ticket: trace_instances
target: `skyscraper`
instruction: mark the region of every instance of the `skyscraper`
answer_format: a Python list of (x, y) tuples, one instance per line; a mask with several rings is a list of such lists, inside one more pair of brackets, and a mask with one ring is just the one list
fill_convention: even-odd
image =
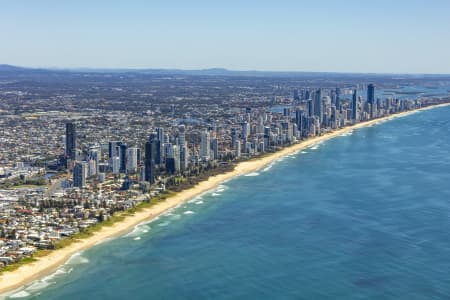
[(310, 95), (311, 97), (310, 93), (310, 92), (311, 91), (307, 90), (306, 89), (304, 99), (306, 100), (310, 100)]
[(299, 100), (300, 100), (299, 92), (298, 89), (296, 89), (295, 88), (294, 93), (293, 97), (294, 95), (294, 100), (298, 101)]
[(177, 172), (177, 173), (181, 171), (181, 166), (180, 157), (181, 159), (180, 149), (177, 145), (173, 146), (173, 152), (174, 162), (175, 172)]
[(288, 142), (292, 142), (293, 140), (293, 126), (291, 122), (287, 122), (287, 126), (286, 131), (287, 140)]
[(73, 186), (76, 187), (82, 188), (86, 186), (86, 180), (88, 168), (88, 166), (87, 162), (77, 162), (73, 170)]
[(212, 157), (214, 160), (218, 160), (219, 158), (219, 148), (218, 139), (216, 138), (215, 137), (212, 141), (212, 147), (213, 157)]
[(90, 170), (90, 176), (93, 175), (98, 174), (99, 172), (99, 163), (101, 156), (101, 149), (99, 145), (94, 145), (90, 147), (89, 150), (88, 156), (89, 162), (94, 161), (95, 163), (95, 170)]
[(373, 84), (369, 84), (368, 86), (367, 95), (367, 99), (368, 103), (373, 104), (375, 101), (375, 88)]
[(235, 153), (235, 154), (238, 159), (241, 155), (241, 144), (239, 140), (236, 140), (234, 145)]
[(137, 164), (139, 165), (141, 163), (142, 157), (141, 149), (139, 148), (137, 148)]
[(179, 125), (178, 130), (178, 136), (179, 146), (181, 147), (185, 146), (185, 125)]
[(109, 142), (108, 155), (109, 159), (113, 158), (114, 157), (119, 156), (121, 142), (119, 141), (111, 141)]
[(297, 125), (297, 129), (298, 131), (302, 131), (303, 127), (303, 110), (299, 109), (296, 110), (295, 119), (295, 124)]
[(354, 89), (352, 97), (352, 119), (355, 124), (357, 121), (358, 115), (357, 98), (357, 91), (358, 90)]
[(157, 165), (161, 165), (164, 164), (165, 157), (164, 154), (163, 147), (164, 149), (165, 137), (164, 128), (160, 127), (158, 127), (157, 129), (156, 127), (157, 138), (159, 142), (159, 152), (155, 162)]
[(335, 93), (335, 105), (337, 110), (340, 110), (341, 103), (340, 102), (340, 95), (341, 93), (340, 88), (336, 88)]
[(127, 149), (127, 167), (126, 165), (127, 172), (133, 173), (136, 172), (138, 163), (137, 162), (137, 158), (138, 148), (134, 147), (131, 147)]
[(155, 165), (156, 165), (156, 161), (160, 160), (161, 155), (160, 146), (160, 142), (158, 139), (157, 134), (151, 133), (149, 139), (145, 145), (145, 158), (144, 162), (145, 170), (145, 180), (153, 184), (155, 180), (154, 179), (156, 174), (156, 170)]
[(188, 164), (188, 157), (189, 159), (188, 149), (186, 145), (182, 147), (180, 146), (179, 152), (180, 156), (180, 170), (183, 172), (185, 172), (187, 168)]
[(375, 88), (373, 84), (369, 84), (368, 86), (367, 93), (367, 101), (369, 105), (370, 110), (369, 113), (371, 118), (375, 117), (374, 116), (375, 97)]
[(76, 160), (75, 159), (76, 152), (75, 154), (76, 146), (76, 129), (74, 124), (70, 122), (66, 123), (66, 144), (65, 153), (66, 159)]
[(318, 89), (315, 94), (314, 105), (314, 115), (318, 117), (320, 121), (320, 123), (321, 125), (323, 120), (322, 103), (322, 93), (321, 89)]
[(154, 138), (150, 141), (155, 145), (154, 148), (155, 152), (153, 156), (155, 164), (155, 165), (159, 166), (163, 163), (162, 159), (162, 155), (161, 140), (156, 136), (157, 137), (152, 137)]
[(209, 133), (206, 129), (202, 131), (201, 136), (201, 145), (200, 154), (202, 159), (207, 161), (210, 157), (210, 137)]
[(231, 140), (232, 148), (235, 149), (236, 142), (238, 139), (238, 134), (236, 128), (231, 128)]
[(158, 127), (157, 129), (156, 127), (157, 139), (162, 142), (164, 141), (164, 128), (160, 127)]
[(241, 124), (242, 128), (242, 138), (247, 138), (249, 136), (250, 132), (250, 124), (248, 122), (244, 122)]
[(150, 141), (147, 141), (145, 145), (145, 158), (144, 162), (145, 172), (145, 181), (149, 182), (151, 184), (155, 183), (154, 182), (155, 172), (155, 165), (154, 160), (152, 156), (156, 151), (156, 149), (152, 149), (155, 147), (155, 144)]
[(118, 156), (116, 156), (112, 158), (111, 157), (112, 167), (113, 174), (117, 174), (116, 175), (120, 173), (120, 157)]
[(126, 173), (127, 169), (127, 148), (128, 148), (126, 144), (121, 144), (119, 147), (119, 148), (120, 168), (120, 170), (119, 168), (120, 173)]
[(308, 99), (310, 100), (307, 100), (307, 105), (308, 117), (313, 117), (314, 115), (314, 101), (312, 99)]
[(178, 129), (178, 135), (180, 159), (180, 168), (183, 173), (187, 168), (188, 160), (188, 149), (186, 144), (185, 135), (185, 125), (180, 125)]

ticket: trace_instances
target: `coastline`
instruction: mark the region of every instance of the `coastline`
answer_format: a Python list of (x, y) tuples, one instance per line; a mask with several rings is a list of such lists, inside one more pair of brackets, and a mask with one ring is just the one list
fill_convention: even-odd
[(51, 273), (68, 260), (74, 254), (92, 247), (103, 241), (122, 235), (130, 231), (138, 224), (151, 220), (173, 208), (195, 197), (216, 187), (225, 181), (244, 174), (254, 172), (266, 166), (277, 159), (306, 148), (310, 147), (315, 144), (328, 140), (353, 130), (374, 125), (384, 121), (398, 118), (413, 114), (420, 111), (427, 110), (450, 105), (450, 103), (433, 105), (418, 109), (404, 112), (348, 126), (317, 137), (310, 138), (263, 157), (254, 160), (246, 161), (237, 164), (234, 170), (226, 173), (221, 174), (211, 177), (195, 186), (175, 195), (156, 205), (138, 212), (122, 221), (114, 224), (113, 226), (103, 228), (92, 236), (70, 245), (64, 248), (56, 250), (46, 256), (38, 258), (38, 261), (22, 266), (16, 270), (2, 274), (0, 277), (0, 294), (8, 292), (19, 288), (33, 281)]

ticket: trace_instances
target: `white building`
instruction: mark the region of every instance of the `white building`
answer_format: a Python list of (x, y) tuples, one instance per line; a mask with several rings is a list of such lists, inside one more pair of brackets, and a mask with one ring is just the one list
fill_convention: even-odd
[(116, 156), (114, 157), (112, 157), (112, 166), (113, 174), (119, 174), (120, 172), (120, 157)]
[(127, 172), (131, 172), (132, 173), (136, 172), (137, 168), (137, 162), (138, 148), (134, 147), (132, 147), (127, 149), (127, 155), (126, 153), (127, 158), (126, 169), (127, 167)]
[(203, 130), (201, 136), (201, 144), (200, 155), (202, 159), (206, 161), (209, 160), (210, 156), (210, 136), (208, 131), (207, 130)]

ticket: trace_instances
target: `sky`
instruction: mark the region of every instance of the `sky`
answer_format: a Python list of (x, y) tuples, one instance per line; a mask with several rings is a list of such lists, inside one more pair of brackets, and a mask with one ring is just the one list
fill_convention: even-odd
[(166, 68), (189, 69), (225, 68), (233, 70), (301, 71), (379, 73), (450, 73), (450, 0), (280, 0), (276, 1), (254, 0), (145, 0), (0, 0), (0, 64), (34, 67), (83, 68)]

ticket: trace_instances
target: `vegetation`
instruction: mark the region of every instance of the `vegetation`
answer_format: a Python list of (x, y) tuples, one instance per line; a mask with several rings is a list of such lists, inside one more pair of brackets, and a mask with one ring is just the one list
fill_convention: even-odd
[(40, 177), (30, 178), (27, 179), (22, 176), (9, 180), (7, 180), (1, 184), (0, 185), (1, 188), (16, 188), (29, 187), (44, 186), (48, 183), (47, 182), (44, 177)]
[(188, 189), (209, 178), (217, 175), (232, 171), (234, 170), (235, 164), (227, 163), (229, 164), (223, 165), (213, 166), (207, 169), (195, 170), (189, 175), (184, 176), (186, 177), (172, 177), (167, 180), (167, 186), (172, 190), (176, 192), (180, 192), (184, 190)]
[(115, 213), (111, 217), (104, 221), (89, 227), (71, 236), (58, 241), (53, 244), (53, 250), (43, 249), (36, 251), (32, 256), (23, 258), (19, 261), (0, 269), (0, 274), (18, 269), (20, 266), (35, 262), (38, 258), (46, 256), (53, 252), (56, 249), (62, 249), (82, 240), (92, 236), (106, 226), (111, 226), (119, 222), (123, 221), (126, 217), (133, 216), (135, 213), (151, 207), (177, 194), (172, 191), (165, 191), (151, 199), (151, 201), (144, 201), (139, 203), (135, 206), (125, 211)]
[(3, 268), (0, 269), (0, 274), (6, 272), (13, 271), (24, 265), (37, 261), (37, 257), (36, 259), (35, 256), (30, 256), (32, 257), (26, 257), (15, 263), (8, 265)]
[(0, 274), (4, 272), (15, 270), (21, 266), (27, 264), (37, 261), (38, 258), (48, 255), (56, 249), (67, 247), (75, 243), (92, 236), (106, 226), (111, 226), (138, 212), (151, 207), (184, 190), (191, 188), (201, 182), (207, 180), (210, 176), (214, 176), (234, 170), (235, 163), (229, 163), (225, 164), (213, 165), (209, 164), (206, 168), (200, 168), (196, 170), (191, 170), (190, 175), (182, 176), (174, 176), (167, 179), (166, 184), (171, 189), (162, 192), (154, 196), (150, 199), (142, 201), (133, 207), (127, 210), (114, 212), (108, 219), (91, 226), (71, 236), (54, 242), (53, 249), (37, 250), (32, 256), (24, 258), (17, 262), (0, 269)]

